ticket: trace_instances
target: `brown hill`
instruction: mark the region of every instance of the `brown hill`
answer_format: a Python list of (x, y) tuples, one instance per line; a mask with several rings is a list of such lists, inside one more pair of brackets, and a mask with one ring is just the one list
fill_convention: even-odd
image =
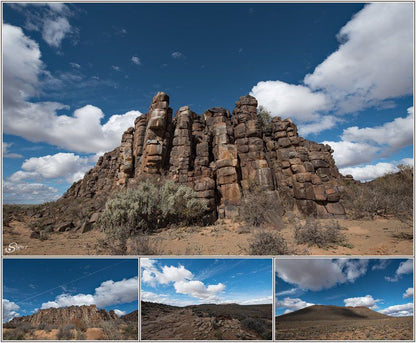
[(372, 319), (379, 319), (388, 318), (390, 317), (362, 306), (356, 307), (347, 307), (327, 305), (314, 305), (293, 312), (281, 315), (275, 318), (278, 321), (309, 321), (340, 320)]
[(393, 317), (385, 315), (364, 307), (347, 307), (320, 305), (315, 305), (297, 311), (279, 316), (275, 318), (276, 327), (275, 336), (275, 340), (304, 340), (308, 341), (317, 340), (331, 340), (335, 341), (346, 340), (411, 340), (413, 337), (413, 317)]
[(26, 323), (33, 327), (37, 327), (42, 324), (58, 326), (69, 324), (76, 321), (81, 321), (88, 327), (92, 327), (103, 321), (116, 320), (118, 317), (113, 310), (108, 311), (101, 309), (97, 309), (96, 305), (85, 306), (72, 306), (57, 308), (40, 309), (35, 313), (28, 316), (16, 317), (7, 323), (4, 324), (4, 327), (11, 328), (18, 327), (21, 323)]
[(212, 340), (225, 339), (229, 340), (252, 339), (271, 339), (272, 325), (272, 304), (267, 304), (263, 305), (213, 304), (194, 305), (182, 307), (171, 306), (158, 303), (142, 302), (141, 308), (142, 314), (142, 339), (179, 339)]

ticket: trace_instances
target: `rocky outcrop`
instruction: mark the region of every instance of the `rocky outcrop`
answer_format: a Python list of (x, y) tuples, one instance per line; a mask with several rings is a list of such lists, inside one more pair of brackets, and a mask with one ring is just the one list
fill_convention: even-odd
[(233, 218), (238, 216), (238, 207), (245, 192), (253, 185), (267, 192), (276, 192), (276, 200), (280, 202), (279, 193), (284, 193), (293, 198), (298, 209), (304, 214), (322, 217), (345, 215), (345, 210), (339, 201), (341, 196), (341, 178), (332, 156), (331, 146), (316, 143), (299, 137), (296, 125), (289, 119), (274, 118), (270, 124), (265, 126), (260, 124), (257, 117), (257, 100), (249, 95), (241, 97), (237, 102), (232, 114), (224, 108), (215, 107), (206, 111), (200, 116), (192, 111), (188, 106), (181, 107), (172, 119), (172, 110), (169, 106), (169, 97), (160, 91), (153, 99), (148, 113), (137, 118), (133, 126), (122, 135), (121, 146), (99, 158), (96, 166), (85, 175), (84, 179), (74, 184), (65, 194), (63, 198), (105, 198), (118, 189), (132, 187), (139, 179), (155, 175), (162, 175), (189, 186), (194, 189), (198, 197), (207, 203), (212, 218)]
[(105, 321), (118, 319), (118, 317), (113, 310), (108, 311), (101, 309), (97, 309), (95, 305), (90, 305), (88, 306), (71, 306), (60, 308), (55, 308), (41, 309), (33, 315), (13, 318), (12, 320), (7, 323), (7, 327), (11, 328), (16, 327), (23, 323), (29, 324), (33, 327), (37, 327), (41, 324), (54, 325), (60, 326), (69, 324), (75, 321), (81, 320), (88, 328), (98, 324), (102, 321)]

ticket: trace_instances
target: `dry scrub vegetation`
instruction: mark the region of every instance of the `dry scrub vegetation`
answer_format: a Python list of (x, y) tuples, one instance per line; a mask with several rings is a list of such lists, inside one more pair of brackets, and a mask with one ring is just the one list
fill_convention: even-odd
[(344, 205), (349, 212), (350, 217), (354, 219), (361, 218), (368, 218), (372, 219), (376, 216), (393, 216), (402, 220), (412, 220), (413, 212), (413, 167), (406, 165), (398, 165), (399, 172), (395, 173), (389, 173), (370, 182), (360, 183), (348, 181), (345, 188)]
[(77, 319), (63, 326), (42, 324), (35, 327), (27, 323), (21, 323), (12, 327), (8, 327), (7, 323), (4, 324), (3, 335), (3, 340), (90, 340), (138, 340), (138, 327), (133, 323), (120, 320), (102, 321), (93, 327), (88, 327), (81, 319)]

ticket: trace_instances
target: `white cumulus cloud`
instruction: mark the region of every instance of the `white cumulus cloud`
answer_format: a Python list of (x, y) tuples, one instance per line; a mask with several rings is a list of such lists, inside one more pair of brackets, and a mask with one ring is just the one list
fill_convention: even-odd
[(42, 37), (49, 45), (57, 48), (60, 47), (62, 41), (68, 33), (72, 32), (71, 26), (67, 18), (63, 17), (59, 17), (51, 19), (49, 18), (44, 20), (42, 30)]
[(295, 260), (283, 259), (276, 262), (276, 270), (278, 277), (288, 283), (293, 284), (304, 290), (311, 290), (315, 291), (324, 289), (328, 289), (336, 285), (349, 282), (353, 283), (357, 278), (363, 275), (367, 272), (368, 260), (356, 260), (340, 259), (336, 260), (320, 259), (297, 259)]
[(3, 311), (3, 323), (9, 322), (9, 321), (15, 317), (21, 316), (20, 315), (18, 312), (20, 308), (17, 304), (7, 299), (3, 299), (2, 301)]
[(279, 81), (261, 81), (251, 90), (250, 94), (256, 98), (259, 104), (263, 106), (274, 116), (289, 117), (293, 120), (302, 122), (309, 121), (314, 121), (320, 118), (319, 112), (327, 110), (329, 106), (326, 96), (321, 93), (314, 93), (307, 87), (300, 85), (294, 85)]
[(374, 310), (374, 309), (378, 308), (377, 303), (383, 300), (379, 299), (375, 299), (370, 295), (365, 295), (367, 296), (359, 297), (355, 297), (344, 299), (345, 306), (354, 307), (362, 306), (367, 307)]
[(277, 308), (285, 308), (288, 310), (284, 313), (288, 313), (293, 311), (300, 310), (300, 309), (314, 305), (316, 304), (310, 303), (309, 303), (298, 298), (293, 298), (287, 297), (282, 300), (277, 300), (276, 305)]
[(45, 142), (69, 150), (78, 152), (93, 153), (111, 150), (120, 144), (120, 137), (124, 130), (134, 125), (134, 121), (141, 113), (137, 111), (130, 111), (123, 114), (112, 115), (104, 124), (101, 123), (105, 116), (101, 109), (92, 105), (86, 105), (74, 111), (72, 115), (57, 114), (57, 111), (68, 109), (66, 105), (55, 102), (30, 102), (30, 99), (38, 94), (42, 88), (41, 78), (49, 73), (44, 69), (38, 44), (26, 36), (20, 28), (7, 24), (3, 24), (3, 53), (4, 87), (3, 93), (4, 105), (4, 133), (17, 135), (33, 142)]
[(402, 148), (411, 145), (413, 141), (413, 106), (407, 109), (408, 114), (405, 118), (399, 117), (390, 122), (384, 123), (382, 126), (359, 128), (355, 126), (344, 129), (340, 141), (324, 141), (323, 144), (329, 144), (334, 150), (333, 156), (337, 164), (341, 169), (341, 173), (346, 174), (356, 174), (360, 180), (373, 175), (380, 176), (392, 171), (395, 167), (386, 163), (356, 167), (362, 169), (347, 169), (362, 164), (370, 162), (377, 158), (386, 157), (396, 152)]
[(406, 298), (413, 297), (414, 293), (414, 289), (413, 287), (411, 288), (406, 289), (405, 293), (403, 294), (403, 298)]
[(57, 296), (55, 300), (46, 302), (41, 305), (41, 309), (64, 307), (74, 305), (80, 306), (83, 305), (90, 305), (94, 304), (98, 307), (101, 308), (118, 304), (129, 303), (138, 299), (138, 277), (134, 277), (129, 279), (125, 279), (118, 281), (109, 280), (102, 282), (100, 286), (96, 288), (94, 294), (79, 294), (73, 295), (65, 293)]
[(317, 66), (312, 74), (307, 74), (304, 80), (305, 84), (315, 91), (320, 90), (330, 97), (335, 109), (342, 113), (347, 113), (363, 109), (368, 107), (381, 105), (383, 101), (412, 93), (413, 73), (413, 4), (407, 3), (373, 3), (367, 5), (359, 12), (340, 30), (338, 37), (341, 43), (338, 49)]
[(24, 171), (18, 171), (7, 178), (8, 181), (17, 182), (27, 179), (52, 179), (64, 177), (67, 181), (71, 183), (82, 178), (86, 171), (92, 167), (87, 157), (81, 157), (72, 153), (58, 153), (54, 155), (48, 155), (40, 157), (33, 157), (24, 161), (21, 167)]
[(409, 274), (413, 273), (413, 261), (410, 259), (400, 263), (398, 268), (395, 272), (394, 276), (393, 277), (389, 277), (387, 276), (384, 278), (388, 281), (392, 282), (396, 282), (403, 276), (401, 275)]
[[(331, 54), (309, 74), (305, 76), (302, 84), (289, 84), (279, 80), (260, 81), (252, 89), (251, 94), (255, 96), (261, 104), (274, 115), (289, 117), (307, 125), (301, 130), (304, 135), (316, 133), (333, 128), (336, 124), (333, 115), (342, 115), (356, 112), (373, 107), (394, 107), (394, 98), (412, 94), (413, 72), (413, 3), (370, 3), (352, 17), (340, 31), (338, 35), (340, 43), (338, 49)], [(408, 142), (408, 135), (391, 138), (397, 146)], [(395, 124), (402, 124), (399, 119)]]
[(409, 316), (413, 316), (413, 303), (406, 303), (408, 304), (395, 305), (391, 306), (379, 311), (381, 313), (386, 315), (398, 317)]
[[(200, 280), (196, 280), (194, 275), (182, 265), (177, 266), (179, 267), (165, 265), (160, 267), (156, 266), (156, 261), (151, 259), (141, 259), (142, 275), (142, 282), (152, 287), (156, 287), (158, 285), (165, 285), (172, 284), (177, 294), (182, 294), (190, 296), (204, 302), (217, 303), (221, 302), (221, 293), (225, 290), (226, 286), (222, 283), (206, 285)], [(158, 300), (166, 303), (165, 299), (154, 293), (150, 292), (144, 296), (150, 301), (154, 301)]]
[(118, 309), (114, 309), (114, 311), (118, 317), (120, 317), (126, 314), (126, 311), (123, 311)]
[(3, 199), (4, 203), (23, 204), (42, 203), (59, 199), (59, 192), (56, 188), (40, 183), (31, 183), (23, 181), (17, 182), (12, 181), (4, 180), (3, 185)]

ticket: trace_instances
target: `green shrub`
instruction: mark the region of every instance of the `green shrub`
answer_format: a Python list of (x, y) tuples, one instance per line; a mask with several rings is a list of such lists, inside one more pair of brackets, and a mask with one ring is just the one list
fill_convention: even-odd
[(297, 244), (307, 244), (310, 246), (315, 245), (321, 248), (327, 248), (333, 245), (342, 245), (348, 247), (348, 243), (345, 235), (340, 232), (341, 229), (338, 222), (331, 221), (330, 223), (327, 223), (325, 227), (322, 227), (318, 220), (311, 218), (306, 218), (306, 221), (304, 225), (297, 223), (295, 225), (295, 240)]
[(285, 240), (280, 233), (276, 232), (272, 233), (261, 230), (254, 234), (249, 244), (249, 255), (285, 255), (290, 254), (290, 249), (289, 249)]
[(113, 198), (107, 201), (105, 208), (100, 218), (99, 222), (107, 236), (112, 241), (118, 241), (122, 251), (127, 249), (127, 241), (129, 237), (142, 233), (150, 233), (159, 228), (163, 228), (173, 224), (189, 224), (201, 219), (202, 215), (207, 209), (207, 205), (195, 197), (195, 192), (189, 187), (175, 183), (170, 180), (157, 183), (148, 179), (139, 183), (135, 189), (130, 189), (123, 193), (119, 193)]
[(260, 105), (257, 110), (257, 121), (258, 125), (263, 131), (267, 130), (271, 128), (272, 119), (273, 119), (270, 112), (266, 110), (263, 106)]

